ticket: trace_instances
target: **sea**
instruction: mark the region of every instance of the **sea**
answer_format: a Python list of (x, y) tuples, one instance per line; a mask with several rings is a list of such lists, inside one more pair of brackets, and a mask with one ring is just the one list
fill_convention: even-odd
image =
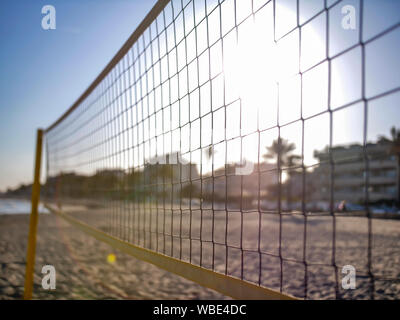
[[(31, 210), (31, 203), (29, 200), (23, 199), (14, 199), (0, 198), (0, 215), (9, 214), (30, 214)], [(41, 203), (39, 206), (39, 213), (49, 213), (49, 212)]]

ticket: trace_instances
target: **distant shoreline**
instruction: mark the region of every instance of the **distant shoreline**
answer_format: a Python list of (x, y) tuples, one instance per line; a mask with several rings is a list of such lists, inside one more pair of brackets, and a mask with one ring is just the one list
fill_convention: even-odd
[[(12, 215), (29, 215), (31, 211), (31, 204), (30, 199), (19, 197), (7, 197), (3, 198), (0, 198), (0, 215), (4, 216), (5, 215), (9, 216)], [(45, 213), (49, 213), (47, 209), (45, 209), (42, 203), (40, 203), (39, 208), (39, 212), (40, 214)]]
[(15, 195), (4, 193), (5, 194), (0, 194), (0, 199), (4, 199), (21, 200), (25, 200), (30, 201), (31, 197), (30, 195)]

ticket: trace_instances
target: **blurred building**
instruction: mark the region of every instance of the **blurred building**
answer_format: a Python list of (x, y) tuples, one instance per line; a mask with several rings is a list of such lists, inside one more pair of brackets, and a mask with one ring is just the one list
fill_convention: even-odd
[(244, 166), (239, 164), (228, 164), (213, 171), (213, 176), (203, 177), (202, 182), (202, 195), (204, 199), (219, 201), (219, 202), (227, 200), (228, 204), (236, 206), (241, 202), (244, 209), (255, 208), (254, 201), (259, 198), (262, 201), (268, 200), (275, 201), (277, 198), (278, 174), (276, 167), (277, 165), (263, 162), (259, 164), (254, 164), (252, 172), (247, 175), (238, 175), (236, 170)]
[(368, 196), (370, 202), (385, 200), (396, 200), (399, 186), (398, 178), (399, 168), (397, 157), (391, 153), (391, 145), (386, 143), (372, 143), (367, 145), (365, 154), (363, 146), (357, 144), (344, 147), (335, 147), (330, 150), (318, 151), (317, 150), (314, 154), (321, 164), (314, 169), (312, 181), (317, 187), (313, 196), (314, 200), (322, 200), (329, 201), (331, 190), (331, 175), (333, 178), (333, 186), (334, 202), (344, 200), (354, 203), (363, 203), (366, 197), (367, 173), (368, 171)]

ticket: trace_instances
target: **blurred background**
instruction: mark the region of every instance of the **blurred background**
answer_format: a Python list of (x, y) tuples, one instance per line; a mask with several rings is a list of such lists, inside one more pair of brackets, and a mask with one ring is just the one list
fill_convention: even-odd
[[(60, 123), (47, 132), (42, 179), (42, 198), (81, 220), (122, 240), (229, 275), (300, 297), (318, 299), (350, 299), (399, 298), (400, 256), (398, 241), (400, 233), (400, 62), (396, 54), (400, 49), (400, 2), (393, 0), (273, 0), (173, 0), (98, 86)], [(46, 128), (71, 106), (110, 60), (156, 1), (52, 1), (57, 13), (56, 30), (42, 30), (42, 1), (3, 1), (0, 25), (5, 44), (0, 54), (1, 79), (0, 86), (0, 192), (1, 229), (19, 225), (18, 239), (22, 239), (27, 227), (27, 217), (11, 218), (16, 213), (28, 213), (36, 127)], [(162, 297), (223, 298), (210, 290), (194, 286), (155, 268), (146, 273), (146, 265), (118, 253), (116, 262), (108, 259), (110, 252), (81, 235), (40, 207), (43, 216), (40, 228), (38, 265), (54, 259), (63, 270), (63, 290), (51, 296), (37, 288), (38, 298), (81, 298), (81, 288), (90, 298), (109, 297), (109, 288), (118, 292), (113, 298), (157, 298)], [(10, 241), (13, 231), (3, 232), (4, 271), (15, 276), (15, 282), (4, 276), (0, 284), (6, 297), (16, 297), (21, 292), (24, 241)], [(356, 266), (359, 286), (356, 291), (344, 291), (339, 285), (341, 267), (347, 264)], [(81, 271), (92, 276), (90, 290), (72, 277)], [(151, 283), (144, 291), (129, 289), (125, 284), (138, 280)], [(246, 174), (237, 174), (245, 164), (252, 168)], [(71, 286), (76, 290), (73, 295), (65, 294)], [(123, 277), (112, 275), (116, 267)], [(65, 252), (69, 263), (62, 260)]]

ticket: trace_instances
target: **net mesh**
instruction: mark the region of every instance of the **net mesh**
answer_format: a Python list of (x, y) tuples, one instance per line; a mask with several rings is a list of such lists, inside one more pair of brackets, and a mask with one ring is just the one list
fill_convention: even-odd
[[(399, 100), (400, 83), (394, 72), (399, 63), (394, 53), (400, 42), (399, 16), (374, 23), (376, 9), (372, 1), (265, 1), (261, 0), (189, 1), (170, 1), (129, 50), (81, 103), (60, 122), (46, 131), (47, 169), (46, 198), (70, 214), (122, 240), (208, 269), (303, 298), (361, 298), (399, 297), (399, 226), (393, 203), (398, 200), (399, 136), (391, 109)], [(356, 269), (356, 290), (346, 290), (342, 284), (346, 264)], [(386, 200), (384, 213), (377, 210), (374, 202)], [(357, 22), (352, 28), (352, 11)]]

